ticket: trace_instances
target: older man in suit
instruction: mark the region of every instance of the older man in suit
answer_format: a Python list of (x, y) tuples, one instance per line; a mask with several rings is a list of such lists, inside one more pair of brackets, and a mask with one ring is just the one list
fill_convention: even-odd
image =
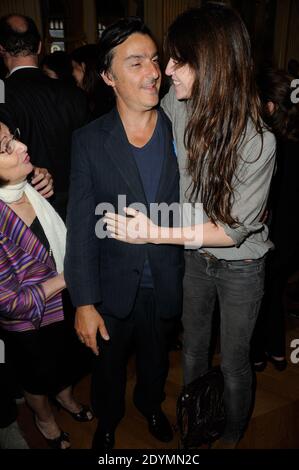
[(107, 203), (117, 208), (118, 195), (125, 195), (127, 204), (140, 203), (149, 211), (152, 203), (165, 203), (169, 205), (179, 200), (179, 184), (177, 163), (168, 119), (161, 109), (157, 109), (161, 77), (156, 46), (148, 29), (139, 19), (129, 18), (120, 21), (106, 29), (101, 39), (99, 50), (99, 70), (106, 84), (113, 88), (116, 98), (116, 108), (109, 113), (74, 134), (70, 195), (67, 226), (68, 230), (65, 275), (73, 303), (77, 306), (75, 326), (79, 337), (97, 355), (92, 388), (94, 410), (100, 420), (93, 441), (93, 448), (97, 450), (110, 450), (114, 444), (114, 432), (124, 413), (127, 356), (134, 343), (136, 351), (136, 368), (137, 382), (134, 392), (134, 402), (139, 411), (147, 418), (149, 430), (157, 439), (166, 442), (171, 440), (173, 436), (171, 427), (161, 408), (161, 404), (165, 397), (164, 387), (168, 371), (168, 342), (180, 312), (182, 290), (183, 258), (181, 249), (175, 246), (131, 245), (108, 238), (96, 238), (95, 227), (98, 221), (94, 211), (99, 204)]
[(60, 81), (47, 78), (38, 67), (38, 59), (41, 49), (41, 38), (36, 26), (31, 18), (19, 15), (8, 15), (0, 19), (0, 51), (10, 75), (5, 79), (5, 104), (0, 104), (0, 121), (6, 123), (13, 133), (15, 127), (20, 129), (22, 141), (28, 146), (32, 163), (37, 166), (47, 168), (54, 177), (55, 193), (54, 205), (64, 218), (69, 181), (71, 137), (73, 131), (87, 123), (89, 119), (88, 105), (84, 93), (75, 86), (67, 86)]

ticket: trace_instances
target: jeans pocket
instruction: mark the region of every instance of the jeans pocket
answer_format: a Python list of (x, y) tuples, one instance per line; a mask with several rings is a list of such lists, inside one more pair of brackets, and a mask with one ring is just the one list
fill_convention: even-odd
[(260, 259), (252, 260), (247, 260), (229, 261), (226, 265), (229, 270), (236, 273), (237, 272), (241, 274), (242, 273), (247, 274), (260, 272), (264, 270), (265, 263), (265, 259), (263, 258), (258, 258)]

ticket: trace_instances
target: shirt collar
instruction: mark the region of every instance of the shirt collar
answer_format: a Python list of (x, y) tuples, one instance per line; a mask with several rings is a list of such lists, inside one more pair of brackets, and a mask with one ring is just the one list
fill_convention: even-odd
[(9, 75), (8, 76), (8, 77), (12, 75), (12, 74), (18, 70), (28, 68), (33, 68), (37, 69), (39, 67), (35, 66), (18, 66), (16, 67), (11, 70)]

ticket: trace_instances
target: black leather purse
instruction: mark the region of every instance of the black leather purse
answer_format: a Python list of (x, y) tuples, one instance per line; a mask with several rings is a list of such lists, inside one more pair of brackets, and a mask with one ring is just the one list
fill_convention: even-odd
[(191, 383), (184, 387), (177, 401), (177, 423), (180, 434), (180, 447), (185, 448), (199, 447), (203, 444), (210, 444), (220, 437), (224, 429), (225, 421), (224, 404), (223, 400), (224, 382), (222, 373), (219, 367), (214, 367)]

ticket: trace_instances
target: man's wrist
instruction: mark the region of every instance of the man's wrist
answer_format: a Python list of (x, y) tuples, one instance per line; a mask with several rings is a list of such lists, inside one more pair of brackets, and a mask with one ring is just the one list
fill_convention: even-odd
[(82, 313), (87, 312), (94, 308), (94, 305), (92, 304), (88, 305), (78, 306), (76, 308), (77, 312), (78, 312)]

